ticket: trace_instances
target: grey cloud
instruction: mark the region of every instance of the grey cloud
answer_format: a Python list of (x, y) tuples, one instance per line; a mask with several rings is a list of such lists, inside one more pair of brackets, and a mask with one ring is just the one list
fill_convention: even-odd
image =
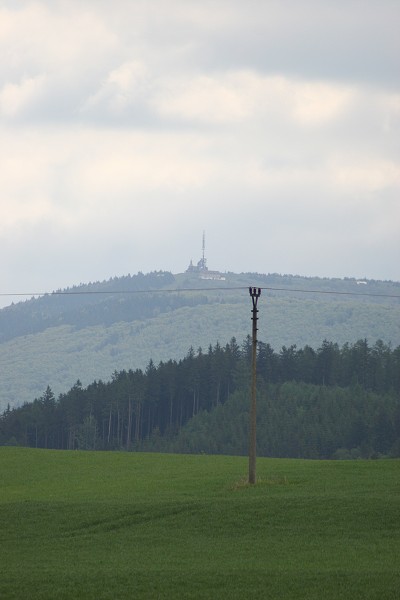
[[(53, 62), (44, 56), (51, 55), (56, 39), (46, 43), (46, 54), (38, 49), (39, 41), (35, 36), (29, 41), (29, 31), (24, 30), (25, 41), (12, 41), (13, 62), (5, 61), (0, 69), (0, 81), (19, 85), (28, 77), (45, 77), (42, 93), (14, 117), (15, 123), (69, 121), (148, 127), (184, 125), (183, 120), (156, 113), (153, 97), (167, 93), (165, 86), (168, 75), (170, 91), (192, 77), (208, 75), (218, 80), (224, 73), (249, 69), (261, 75), (279, 75), (301, 80), (307, 79), (377, 85), (398, 89), (400, 44), (397, 27), (400, 10), (394, 2), (369, 2), (360, 15), (360, 4), (354, 1), (333, 3), (329, 1), (283, 2), (220, 2), (212, 3), (180, 2), (165, 3), (155, 2), (152, 10), (135, 2), (116, 1), (111, 9), (108, 3), (87, 1), (79, 4), (83, 9), (89, 27), (91, 14), (96, 21), (95, 33), (88, 32), (88, 41), (82, 30), (76, 33), (77, 50), (71, 58), (64, 49)], [(139, 91), (131, 89), (120, 90), (107, 79), (128, 61), (141, 61), (148, 70), (146, 84)], [(49, 18), (49, 25), (60, 27), (60, 44), (67, 44), (79, 19), (73, 4), (65, 12), (70, 31), (62, 38), (62, 9), (54, 19), (52, 12), (53, 3), (37, 3), (47, 7), (47, 12), (38, 13), (38, 19)], [(125, 107), (118, 111), (114, 106), (121, 99), (125, 102)], [(107, 39), (102, 44), (102, 32), (107, 33)]]
[(197, 57), (203, 68), (212, 69), (247, 67), (251, 66), (265, 73), (284, 73), (289, 76), (327, 80), (346, 81), (376, 84), (399, 89), (399, 70), (400, 40), (398, 34), (398, 25), (400, 13), (399, 5), (393, 1), (360, 3), (353, 1), (345, 2), (315, 1), (300, 2), (255, 2), (243, 4), (237, 15), (241, 16), (234, 27), (218, 30), (204, 39)]

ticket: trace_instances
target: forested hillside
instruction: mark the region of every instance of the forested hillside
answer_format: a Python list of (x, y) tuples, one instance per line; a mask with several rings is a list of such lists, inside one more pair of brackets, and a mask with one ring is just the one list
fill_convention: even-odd
[(226, 273), (221, 281), (204, 280), (190, 273), (175, 275), (164, 271), (110, 279), (106, 281), (81, 285), (0, 309), (0, 410), (31, 401), (42, 394), (48, 384), (56, 395), (69, 389), (78, 378), (85, 387), (95, 380), (107, 380), (115, 370), (144, 369), (151, 357), (155, 364), (184, 356), (189, 347), (204, 349), (219, 342), (223, 347), (233, 336), (243, 340), (251, 329), (251, 305), (247, 285), (263, 286), (260, 302), (259, 335), (276, 350), (293, 345), (318, 347), (323, 338), (342, 345), (366, 338), (371, 346), (379, 339), (394, 347), (400, 344), (400, 283), (370, 281), (358, 284), (354, 279), (324, 279), (272, 274), (267, 275)]
[[(247, 444), (250, 370), (251, 366), (251, 341), (248, 336), (239, 348), (234, 337), (224, 348), (217, 344), (205, 352), (190, 350), (185, 358), (178, 361), (170, 360), (157, 366), (150, 360), (144, 371), (140, 369), (116, 372), (108, 383), (96, 381), (84, 388), (79, 381), (67, 392), (56, 399), (50, 387), (32, 403), (5, 411), (0, 420), (0, 443), (64, 449), (123, 449), (246, 454)], [(379, 341), (371, 347), (365, 339), (352, 344), (340, 345), (325, 341), (316, 351), (310, 347), (284, 347), (276, 353), (270, 345), (262, 342), (258, 343), (259, 424), (258, 453), (267, 456), (317, 458), (391, 456), (400, 456), (400, 346), (394, 349)]]
[(186, 304), (182, 299), (175, 298), (171, 301), (167, 296), (157, 300), (153, 297), (142, 293), (161, 289), (175, 282), (172, 274), (164, 272), (155, 272), (147, 275), (141, 274), (110, 279), (109, 281), (85, 284), (62, 290), (10, 306), (0, 310), (0, 343), (18, 337), (41, 332), (49, 328), (64, 325), (72, 325), (78, 329), (99, 324), (107, 326), (120, 321), (129, 321), (148, 318), (153, 315), (155, 311), (168, 311)]

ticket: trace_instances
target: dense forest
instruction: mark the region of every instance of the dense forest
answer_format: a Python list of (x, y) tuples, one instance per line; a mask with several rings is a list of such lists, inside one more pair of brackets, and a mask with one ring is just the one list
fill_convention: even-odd
[[(96, 381), (84, 388), (79, 381), (67, 392), (56, 397), (49, 386), (42, 396), (17, 408), (6, 408), (0, 419), (0, 444), (16, 444), (42, 448), (151, 450), (245, 454), (247, 450), (248, 398), (251, 362), (251, 340), (248, 336), (240, 346), (234, 338), (223, 347), (218, 344), (209, 347), (207, 351), (190, 349), (184, 359), (161, 362), (156, 366), (151, 359), (145, 369), (115, 371), (110, 382)], [(319, 348), (284, 346), (277, 352), (268, 344), (259, 341), (257, 359), (258, 403), (258, 451), (260, 455), (315, 458), (391, 456), (400, 456), (400, 346), (393, 349), (379, 340), (371, 347), (365, 339), (352, 344), (339, 345), (325, 340)]]

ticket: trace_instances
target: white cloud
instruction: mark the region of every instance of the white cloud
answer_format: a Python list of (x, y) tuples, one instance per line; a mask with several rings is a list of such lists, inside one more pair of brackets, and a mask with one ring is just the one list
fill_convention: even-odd
[(145, 94), (149, 85), (147, 68), (141, 61), (131, 61), (124, 63), (110, 72), (105, 81), (101, 84), (100, 89), (87, 99), (79, 110), (80, 114), (84, 115), (93, 111), (103, 110), (105, 114), (109, 113), (118, 116), (126, 116), (127, 111), (138, 101), (144, 101)]
[(33, 104), (37, 104), (43, 96), (46, 78), (42, 75), (36, 77), (26, 78), (17, 84), (11, 83), (6, 83), (0, 90), (0, 116), (7, 117), (13, 117), (22, 113)]
[(220, 78), (202, 75), (190, 81), (171, 81), (162, 88), (154, 102), (159, 113), (163, 116), (208, 123), (222, 123), (240, 120), (249, 116), (249, 108), (246, 102), (245, 93), (236, 86), (235, 82), (225, 81), (224, 77)]
[(376, 160), (372, 161), (364, 159), (361, 163), (354, 162), (348, 163), (342, 155), (338, 160), (332, 162), (332, 178), (340, 188), (348, 193), (352, 191), (370, 190), (373, 191), (387, 188), (400, 186), (400, 174), (399, 165), (392, 161)]
[(84, 2), (44, 2), (39, 0), (34, 2), (22, 1), (18, 10), (0, 8), (0, 18), (1, 28), (0, 47), (4, 52), (9, 62), (3, 62), (1, 69), (4, 72), (23, 72), (27, 70), (43, 70), (56, 73), (61, 67), (65, 74), (74, 67), (87, 68), (89, 65), (96, 70), (96, 60), (103, 59), (106, 52), (112, 52), (118, 43), (117, 37), (106, 21), (106, 15), (99, 13)]
[(278, 76), (266, 76), (253, 71), (231, 71), (227, 73), (199, 76), (192, 80), (178, 80), (160, 81), (160, 88), (156, 96), (150, 101), (161, 116), (196, 122), (213, 124), (224, 123), (231, 123), (269, 118), (292, 121), (301, 126), (317, 126), (336, 120), (351, 107), (355, 93), (351, 87), (334, 85), (321, 82), (310, 82)]
[(324, 83), (312, 82), (314, 83), (295, 85), (293, 87), (294, 103), (293, 112), (295, 119), (304, 124), (318, 125), (325, 122), (338, 118), (344, 110), (348, 107), (353, 95), (353, 91), (342, 86), (335, 86)]

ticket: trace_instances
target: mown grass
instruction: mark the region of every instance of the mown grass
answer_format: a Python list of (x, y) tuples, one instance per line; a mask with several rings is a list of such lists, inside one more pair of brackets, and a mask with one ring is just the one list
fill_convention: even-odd
[(28, 598), (34, 600), (156, 598), (204, 598), (382, 599), (398, 599), (400, 586), (400, 461), (311, 461), (258, 459), (259, 482), (256, 486), (245, 485), (247, 460), (239, 457), (45, 451), (19, 448), (0, 448), (0, 508), (1, 528), (0, 551), (0, 599), (5, 600)]

